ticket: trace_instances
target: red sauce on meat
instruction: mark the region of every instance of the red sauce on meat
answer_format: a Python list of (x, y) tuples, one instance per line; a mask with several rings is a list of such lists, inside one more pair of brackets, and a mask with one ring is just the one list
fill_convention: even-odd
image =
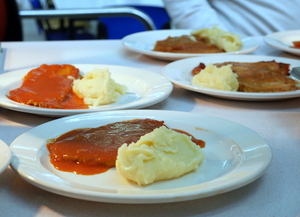
[[(141, 136), (151, 132), (156, 128), (164, 126), (164, 122), (150, 119), (136, 119), (127, 121), (117, 122), (94, 128), (75, 129), (64, 134), (47, 144), (47, 147), (50, 153), (50, 160), (54, 167), (60, 171), (71, 172), (84, 175), (90, 175), (102, 173), (115, 166), (115, 162), (117, 157), (118, 148), (125, 143), (129, 144), (133, 142), (137, 142)], [(204, 148), (204, 141), (193, 138), (194, 142)], [(182, 133), (186, 133), (184, 131), (176, 130)]]
[(104, 172), (110, 168), (115, 166), (115, 160), (116, 162), (118, 148), (125, 143), (129, 144), (138, 141), (141, 136), (153, 131), (154, 129), (164, 125), (164, 121), (159, 121), (148, 119), (139, 119), (135, 120), (118, 122), (94, 128), (77, 129), (69, 132), (59, 137), (53, 142), (48, 144), (47, 146), (50, 153), (50, 159), (55, 168), (62, 171), (73, 172), (77, 174), (89, 175)]
[(82, 101), (84, 100), (80, 98), (72, 91), (73, 81), (74, 79), (78, 79), (80, 76), (78, 69), (71, 65), (48, 65), (44, 64), (39, 67), (30, 71), (24, 78), (22, 85), (18, 88), (10, 91), (8, 97), (12, 100), (21, 103), (38, 107), (48, 108), (63, 109), (86, 109), (89, 107)]
[(300, 49), (300, 41), (293, 41), (292, 44), (293, 42), (293, 46), (290, 47), (295, 48)]

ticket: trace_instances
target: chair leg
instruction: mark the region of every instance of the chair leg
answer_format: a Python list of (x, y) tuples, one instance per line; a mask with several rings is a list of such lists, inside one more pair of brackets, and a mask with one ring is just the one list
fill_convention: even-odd
[(75, 31), (76, 31), (74, 27), (74, 22), (71, 18), (69, 21), (69, 25), (68, 29), (69, 27), (68, 32), (69, 36), (69, 40), (74, 40), (75, 38), (75, 33), (76, 35)]
[(97, 39), (107, 39), (108, 35), (107, 37), (107, 28), (103, 23), (99, 21), (97, 25)]
[(171, 23), (172, 22), (168, 21), (164, 24), (163, 23), (162, 29), (171, 29)]

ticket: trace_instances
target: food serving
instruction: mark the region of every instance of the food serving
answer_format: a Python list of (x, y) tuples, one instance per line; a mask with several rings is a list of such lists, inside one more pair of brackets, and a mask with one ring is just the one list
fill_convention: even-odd
[[(18, 137), (10, 146), (13, 155), (11, 166), (21, 178), (37, 187), (53, 193), (83, 200), (119, 203), (137, 203), (142, 204), (187, 201), (227, 192), (239, 188), (252, 182), (265, 173), (272, 159), (272, 153), (268, 142), (257, 133), (245, 126), (224, 119), (191, 112), (186, 112), (151, 110), (138, 109), (140, 110), (123, 110), (103, 112), (98, 112), (67, 117), (54, 120), (31, 129)], [(207, 145), (202, 150), (205, 154), (205, 158), (199, 167), (194, 171), (175, 179), (156, 182), (150, 185), (142, 186), (129, 182), (118, 174), (115, 167), (106, 172), (95, 175), (79, 175), (69, 172), (63, 172), (54, 168), (49, 159), (49, 153), (44, 142), (50, 138), (55, 138), (61, 134), (77, 128), (95, 127), (121, 121), (147, 118), (164, 121), (169, 128), (176, 129), (181, 129), (205, 141)]]
[(82, 79), (78, 79), (74, 80), (73, 85), (73, 90), (77, 96), (83, 99), (85, 104), (89, 105), (94, 106), (104, 105), (116, 102), (119, 96), (125, 94), (127, 87), (124, 85), (116, 83), (111, 77), (110, 71), (106, 68), (107, 69), (95, 69), (90, 72), (87, 72)]
[(107, 69), (103, 70), (95, 69), (94, 71), (86, 73), (84, 77), (80, 76), (79, 69), (71, 65), (66, 64), (60, 65), (55, 64), (53, 65), (48, 65), (44, 64), (39, 67), (32, 70), (23, 78), (23, 82), (21, 86), (9, 92), (8, 98), (14, 101), (24, 104), (42, 108), (61, 109), (88, 109), (90, 104), (94, 106), (115, 102), (118, 96), (125, 93), (126, 87), (123, 85), (118, 84), (110, 78), (110, 74)]
[(131, 144), (123, 144), (118, 150), (118, 154), (116, 164), (116, 168), (118, 173), (127, 179), (135, 182), (140, 185), (147, 185), (157, 181), (172, 179), (177, 178), (196, 169), (202, 162), (204, 158), (204, 154), (199, 146), (193, 142), (190, 136), (167, 128), (164, 126), (155, 129), (151, 132), (141, 137), (136, 143), (132, 142)]
[(11, 100), (28, 105), (45, 108), (51, 108), (58, 109), (62, 108), (67, 109), (87, 109), (88, 107), (72, 90), (73, 80), (80, 78), (79, 70), (75, 67), (71, 65), (48, 65), (44, 64), (39, 67), (30, 71), (23, 79), (22, 85), (18, 88), (10, 91), (8, 96)]
[(164, 40), (157, 41), (153, 50), (154, 51), (166, 52), (177, 53), (217, 53), (232, 52), (240, 50), (242, 46), (242, 42), (239, 35), (230, 32), (224, 31), (215, 26), (211, 29), (207, 28), (191, 31), (190, 35), (186, 35), (174, 37), (169, 37)]
[[(239, 88), (238, 75), (232, 71), (231, 67), (233, 66), (231, 64), (220, 67), (218, 67), (212, 64), (208, 64), (207, 66), (200, 64), (203, 68), (203, 70), (201, 70), (201, 73), (197, 73), (192, 79), (192, 85), (205, 87), (215, 89), (229, 91), (235, 91)], [(196, 73), (196, 70), (193, 71)], [(197, 70), (199, 69), (198, 67)]]
[[(94, 128), (86, 128), (76, 129), (66, 133), (55, 139), (50, 139), (47, 144), (50, 155), (50, 160), (54, 167), (59, 170), (84, 175), (91, 175), (105, 172), (116, 165), (116, 161), (118, 157), (117, 167), (121, 175), (140, 184), (149, 184), (155, 181), (165, 179), (174, 178), (196, 169), (203, 159), (203, 154), (200, 149), (205, 146), (205, 142), (195, 138), (189, 134), (179, 130), (173, 130), (161, 128), (166, 126), (163, 121), (159, 121), (151, 119), (135, 119), (126, 121), (117, 122)], [(183, 167), (180, 172), (176, 171), (173, 175), (170, 166), (164, 160), (168, 158), (175, 161)], [(158, 174), (154, 171), (158, 163), (161, 169), (165, 167), (169, 174)], [(144, 159), (144, 164), (140, 164), (136, 169), (136, 161), (144, 157), (149, 159)], [(152, 177), (145, 179), (145, 174)], [(149, 172), (150, 166), (152, 166), (152, 173)], [(131, 169), (127, 170), (129, 164)], [(166, 136), (161, 135), (167, 132)], [(161, 159), (163, 153), (165, 157)], [(176, 165), (174, 161), (172, 166)], [(140, 176), (142, 172), (144, 176)]]
[(213, 66), (210, 64), (206, 66), (204, 63), (201, 63), (191, 71), (193, 76), (192, 81), (192, 85), (207, 87), (215, 89), (235, 91), (246, 92), (259, 92), (266, 93), (273, 92), (294, 91), (300, 89), (299, 82), (289, 77), (289, 64), (278, 62), (274, 61), (246, 62), (232, 62), (214, 63)]

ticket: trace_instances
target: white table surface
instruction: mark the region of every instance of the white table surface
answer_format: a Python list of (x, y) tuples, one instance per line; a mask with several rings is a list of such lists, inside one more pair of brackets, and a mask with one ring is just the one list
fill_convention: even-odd
[[(126, 216), (134, 217), (145, 216), (241, 216), (268, 216), (289, 217), (300, 216), (300, 98), (269, 102), (253, 102), (235, 101), (216, 98), (175, 87), (170, 97), (164, 101), (148, 108), (153, 109), (183, 111), (215, 116), (227, 119), (246, 126), (257, 132), (269, 142), (273, 151), (273, 161), (264, 175), (256, 181), (236, 190), (212, 197), (185, 202), (145, 205), (132, 205), (101, 203), (79, 200), (57, 195), (40, 189), (28, 183), (22, 179), (8, 167), (0, 176), (0, 216), (20, 216), (24, 217), (49, 216)], [(146, 69), (160, 74), (162, 69), (169, 62), (153, 59), (149, 57), (125, 50), (119, 40), (103, 41), (94, 41), (35, 42), (17, 42), (3, 43), (2, 47), (6, 48), (5, 72), (26, 67), (34, 67), (45, 63), (49, 64), (76, 63), (99, 64), (108, 64), (128, 66)], [(52, 118), (17, 112), (0, 108), (0, 138), (9, 145), (17, 137), (28, 130), (40, 124), (53, 120)], [(267, 46), (261, 40), (261, 47), (252, 55), (261, 55), (278, 56), (299, 59), (299, 57), (288, 54)]]

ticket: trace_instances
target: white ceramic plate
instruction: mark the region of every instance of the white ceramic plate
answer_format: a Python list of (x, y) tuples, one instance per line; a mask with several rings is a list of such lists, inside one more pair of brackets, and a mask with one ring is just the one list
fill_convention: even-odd
[[(213, 63), (219, 63), (227, 61), (244, 62), (270, 61), (275, 60), (279, 62), (287, 63), (291, 64), (291, 67), (300, 66), (300, 61), (298, 60), (268, 56), (244, 55), (228, 55), (230, 56), (206, 57), (199, 57), (191, 58), (180, 60), (170, 63), (163, 68), (163, 75), (167, 78), (173, 83), (185, 89), (221, 98), (231, 99), (235, 100), (258, 101), (265, 101), (286, 99), (291, 98), (300, 97), (300, 90), (294, 91), (283, 92), (273, 93), (249, 93), (243, 92), (225, 91), (195, 86), (191, 84), (192, 76), (191, 72), (194, 67), (198, 66), (201, 61), (206, 64)], [(293, 79), (297, 80), (296, 78)]]
[(255, 51), (259, 47), (259, 43), (255, 38), (251, 37), (241, 36), (241, 39), (243, 43), (241, 50), (234, 52), (221, 53), (213, 54), (186, 54), (172, 53), (152, 51), (155, 45), (156, 41), (165, 39), (169, 36), (176, 36), (189, 35), (192, 30), (157, 30), (155, 31), (148, 31), (137, 33), (131, 34), (127, 36), (122, 39), (122, 44), (128, 49), (132, 51), (156, 58), (166, 60), (172, 60), (170, 61), (186, 58), (200, 56), (212, 56), (219, 55), (242, 54), (249, 53)]
[(266, 35), (264, 38), (265, 43), (273, 47), (287, 52), (292, 54), (300, 56), (300, 49), (294, 48), (292, 48), (293, 44), (292, 42), (295, 41), (300, 41), (300, 30), (290, 30), (292, 31), (277, 32)]
[[(243, 186), (259, 178), (269, 166), (272, 156), (271, 149), (266, 140), (251, 130), (238, 124), (222, 119), (193, 113), (153, 110), (126, 110), (124, 111), (115, 111), (92, 113), (66, 117), (49, 122), (34, 128), (20, 136), (11, 144), (12, 158), (11, 166), (23, 179), (36, 186), (48, 191), (65, 196), (87, 200), (114, 203), (130, 203), (134, 204), (145, 203), (161, 203), (191, 200), (224, 193)], [(76, 128), (95, 127), (119, 121), (135, 119), (137, 118), (148, 118), (160, 120), (164, 120), (167, 126), (183, 130), (206, 142), (206, 146), (203, 150), (205, 154), (205, 159), (199, 168), (195, 171), (173, 180), (161, 181), (145, 187), (134, 185), (118, 175), (114, 167), (103, 174), (87, 176), (58, 171), (50, 164), (46, 144), (46, 139), (55, 138), (64, 133)]]
[(9, 147), (6, 143), (1, 140), (0, 141), (0, 173), (1, 173), (6, 169), (9, 164), (11, 160), (11, 152)]
[(173, 87), (171, 82), (161, 75), (148, 71), (136, 68), (119, 66), (109, 65), (83, 64), (74, 64), (75, 67), (79, 68), (82, 74), (90, 71), (96, 68), (108, 68), (111, 73), (111, 77), (118, 83), (126, 85), (129, 88), (125, 95), (121, 95), (115, 103), (94, 107), (92, 106), (88, 109), (57, 109), (39, 108), (18, 103), (11, 100), (7, 97), (9, 91), (18, 87), (21, 85), (23, 76), (27, 74), (31, 68), (29, 69), (23, 69), (9, 72), (0, 75), (0, 106), (9, 109), (17, 111), (42, 115), (51, 116), (64, 116), (98, 111), (102, 111), (122, 109), (143, 108), (157, 103), (167, 98), (171, 92)]

